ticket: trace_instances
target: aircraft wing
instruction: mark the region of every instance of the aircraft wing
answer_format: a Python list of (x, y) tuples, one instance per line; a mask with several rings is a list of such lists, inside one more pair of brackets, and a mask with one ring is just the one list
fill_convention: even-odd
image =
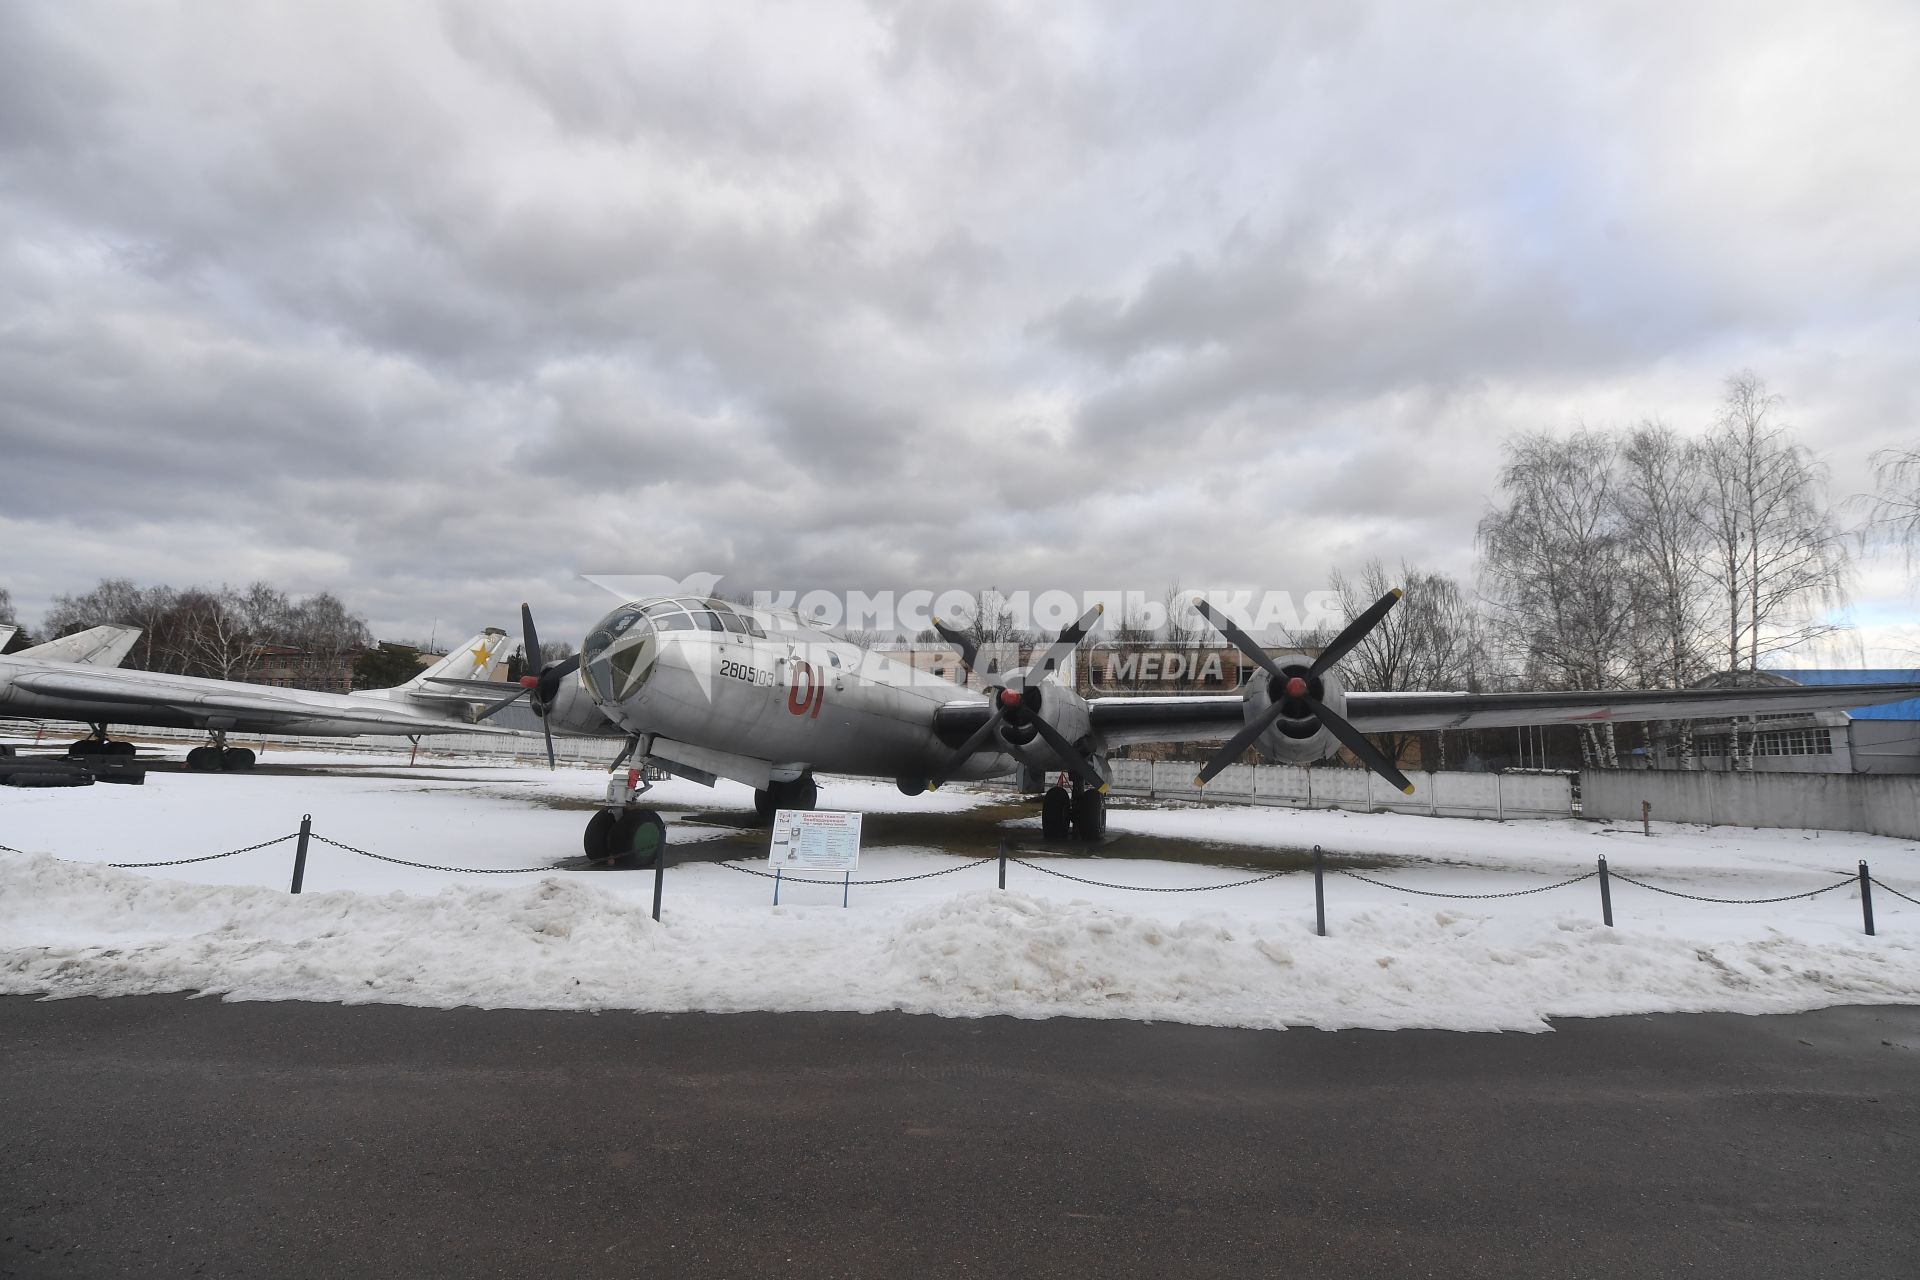
[(1788, 714), (1839, 711), (1920, 697), (1920, 682), (1878, 684), (1590, 692), (1530, 692), (1487, 694), (1437, 693), (1356, 693), (1347, 695), (1346, 717), (1364, 733), (1458, 728), (1462, 729)]
[(279, 690), (272, 687), (210, 682), (175, 684), (163, 677), (137, 678), (145, 673), (90, 674), (83, 668), (27, 672), (12, 676), (11, 685), (36, 695), (67, 699), (92, 706), (110, 705), (127, 708), (129, 722), (136, 723), (139, 709), (163, 709), (186, 716), (208, 715), (236, 717), (251, 726), (295, 728), (319, 722), (344, 722), (363, 727), (362, 731), (407, 734), (454, 732), (513, 734), (511, 730), (414, 711), (403, 705), (325, 693)]
[[(1844, 710), (1920, 697), (1920, 682), (1872, 684), (1639, 691), (1585, 691), (1476, 694), (1462, 693), (1349, 693), (1344, 715), (1359, 731), (1371, 733), (1765, 715)], [(1229, 737), (1245, 723), (1242, 698), (1230, 695), (1099, 697), (1087, 703), (1092, 724), (1109, 746), (1161, 741), (1209, 740)], [(943, 736), (968, 732), (985, 718), (988, 709), (977, 704), (951, 704), (940, 708), (935, 724)]]

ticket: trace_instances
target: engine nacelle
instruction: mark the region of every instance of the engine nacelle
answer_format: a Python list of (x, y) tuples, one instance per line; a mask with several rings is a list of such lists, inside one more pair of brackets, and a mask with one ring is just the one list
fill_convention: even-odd
[[(1262, 717), (1277, 698), (1287, 705), (1275, 726), (1254, 743), (1266, 757), (1292, 764), (1304, 764), (1334, 757), (1341, 746), (1304, 700), (1284, 697), (1284, 681), (1257, 672), (1246, 690), (1245, 717), (1248, 724)], [(1337, 714), (1345, 715), (1345, 693), (1338, 674), (1331, 669), (1317, 677), (1308, 676), (1312, 660), (1302, 655), (1287, 655), (1274, 659), (1286, 677), (1298, 676), (1308, 680), (1309, 693)]]
[[(1018, 710), (1002, 719), (997, 735), (1005, 746), (1018, 750), (1035, 742), (1039, 732), (1030, 722), (1036, 718), (1044, 719), (1069, 742), (1078, 744), (1091, 733), (1091, 720), (1085, 701), (1073, 690), (1054, 683), (1035, 683), (1020, 691)], [(1051, 754), (1051, 749), (1042, 741), (1037, 750)], [(1010, 691), (1002, 690), (995, 692), (995, 699), (1003, 698)]]

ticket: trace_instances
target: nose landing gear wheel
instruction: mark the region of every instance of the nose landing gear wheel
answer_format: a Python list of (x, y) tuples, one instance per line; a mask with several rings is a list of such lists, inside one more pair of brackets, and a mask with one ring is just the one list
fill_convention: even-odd
[(584, 850), (589, 860), (619, 867), (652, 867), (667, 844), (665, 823), (654, 810), (630, 809), (619, 812), (603, 809), (590, 818), (583, 840)]
[(1064, 841), (1070, 838), (1072, 821), (1073, 801), (1064, 787), (1054, 786), (1045, 793), (1042, 804), (1042, 830), (1044, 839), (1050, 842)]

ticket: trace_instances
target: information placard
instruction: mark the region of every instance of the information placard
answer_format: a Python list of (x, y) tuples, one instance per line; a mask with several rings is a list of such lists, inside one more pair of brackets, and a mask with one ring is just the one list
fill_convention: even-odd
[(770, 870), (784, 872), (817, 871), (850, 872), (858, 869), (862, 814), (855, 812), (779, 809), (775, 814), (770, 855)]

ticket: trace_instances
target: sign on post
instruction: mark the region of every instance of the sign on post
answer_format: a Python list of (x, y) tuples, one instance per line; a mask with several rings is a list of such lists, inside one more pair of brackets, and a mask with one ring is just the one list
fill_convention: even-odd
[(858, 868), (862, 814), (855, 812), (780, 809), (775, 812), (770, 851), (770, 868), (775, 874), (774, 903), (778, 906), (780, 881), (784, 874), (811, 871), (840, 872), (843, 876), (843, 906), (847, 905), (851, 873)]

